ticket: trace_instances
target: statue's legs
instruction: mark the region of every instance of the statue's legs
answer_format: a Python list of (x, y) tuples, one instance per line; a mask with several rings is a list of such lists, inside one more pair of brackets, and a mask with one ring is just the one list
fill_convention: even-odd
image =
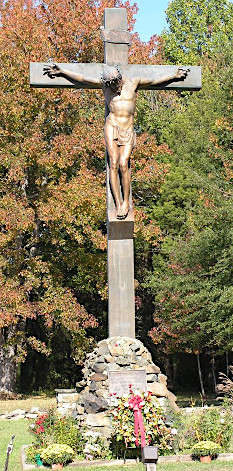
[(118, 172), (120, 160), (119, 147), (116, 143), (113, 138), (113, 129), (112, 125), (107, 125), (109, 126), (105, 126), (105, 137), (106, 145), (110, 161), (109, 163), (110, 167), (110, 172), (109, 176), (110, 176), (111, 189), (115, 200), (116, 208), (116, 217), (119, 210), (120, 211), (121, 200), (120, 199), (120, 192), (118, 176)]
[[(119, 219), (125, 219), (128, 213), (129, 209), (130, 178), (130, 174), (128, 162), (133, 148), (133, 144), (127, 145), (118, 145), (114, 139), (114, 132), (112, 124), (106, 122), (105, 129), (105, 139), (108, 153), (110, 161), (110, 177), (111, 189), (115, 200), (116, 208), (116, 217)], [(123, 202), (121, 202), (119, 181), (118, 174), (119, 166), (122, 179), (122, 184), (124, 197)]]
[(119, 163), (122, 180), (122, 183), (124, 195), (124, 199), (120, 209), (120, 218), (124, 219), (125, 218), (126, 218), (129, 211), (129, 205), (130, 183), (131, 178), (130, 180), (129, 160), (132, 150), (133, 146), (131, 145), (126, 145), (124, 146), (119, 146), (120, 159)]

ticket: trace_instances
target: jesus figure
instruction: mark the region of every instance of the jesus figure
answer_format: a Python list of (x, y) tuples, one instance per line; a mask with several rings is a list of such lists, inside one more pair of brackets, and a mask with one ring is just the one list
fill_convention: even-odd
[[(46, 74), (52, 79), (57, 76), (61, 76), (73, 82), (84, 82), (89, 85), (102, 83), (102, 87), (106, 102), (109, 109), (109, 113), (106, 119), (104, 131), (106, 145), (110, 163), (110, 182), (116, 208), (116, 219), (124, 219), (128, 216), (129, 208), (130, 178), (129, 165), (129, 161), (132, 151), (136, 144), (136, 134), (134, 128), (134, 115), (135, 111), (136, 95), (139, 85), (151, 86), (179, 80), (184, 80), (190, 70), (179, 67), (174, 68), (174, 72), (170, 74), (161, 73), (153, 80), (138, 77), (130, 78), (122, 75), (119, 66), (112, 66), (104, 65), (101, 77), (94, 78), (78, 74), (65, 69), (54, 63), (47, 63), (44, 67), (44, 74)], [(123, 190), (123, 201), (121, 201), (121, 194), (118, 175), (120, 169), (121, 179)]]

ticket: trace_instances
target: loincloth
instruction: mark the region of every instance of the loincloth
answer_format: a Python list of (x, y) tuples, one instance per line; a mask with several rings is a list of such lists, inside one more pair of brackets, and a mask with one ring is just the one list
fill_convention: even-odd
[(136, 132), (133, 130), (125, 130), (118, 126), (114, 125), (112, 125), (113, 127), (113, 139), (116, 143), (117, 145), (121, 146), (132, 145), (133, 149), (136, 145)]

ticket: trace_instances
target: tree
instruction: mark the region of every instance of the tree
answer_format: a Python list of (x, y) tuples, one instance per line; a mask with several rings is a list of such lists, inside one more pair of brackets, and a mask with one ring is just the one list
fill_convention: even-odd
[(233, 18), (233, 4), (228, 0), (172, 0), (169, 4), (166, 13), (169, 30), (165, 30), (162, 35), (165, 45), (165, 53), (168, 59), (172, 63), (182, 64), (183, 63), (197, 64), (204, 55), (212, 56), (222, 51), (233, 38), (232, 20)]
[[(47, 0), (36, 2), (32, 0), (2, 0), (0, 4), (1, 24), (0, 32), (1, 78), (1, 106), (0, 150), (1, 154), (0, 175), (0, 244), (1, 248), (0, 271), (1, 295), (0, 306), (1, 348), (0, 366), (2, 379), (1, 389), (14, 390), (17, 363), (24, 361), (28, 350), (32, 348), (45, 355), (50, 355), (58, 332), (68, 339), (71, 357), (78, 363), (82, 363), (86, 352), (93, 344), (93, 328), (99, 325), (98, 334), (100, 338), (106, 333), (106, 295), (105, 161), (103, 132), (104, 118), (104, 99), (99, 91), (38, 90), (29, 88), (29, 61), (45, 61), (52, 57), (57, 62), (77, 61), (82, 62), (103, 62), (103, 48), (99, 33), (104, 7), (127, 6), (129, 29), (132, 30), (137, 7), (127, 2), (103, 0), (84, 2), (80, 0)], [(150, 151), (157, 155), (157, 145), (153, 139), (144, 134), (139, 139), (138, 159), (136, 177), (148, 186), (150, 179), (157, 188), (155, 173), (148, 164), (152, 157), (144, 151), (143, 142), (147, 139), (151, 142)], [(157, 225), (151, 221), (143, 207), (136, 210), (136, 236), (139, 241), (144, 239), (153, 244), (157, 241), (159, 231)], [(155, 37), (146, 45), (140, 43), (138, 36), (134, 34), (131, 61), (143, 60), (156, 63), (156, 57), (150, 55), (158, 43)], [(162, 178), (163, 168), (155, 165)]]
[(201, 351), (206, 352), (212, 357), (232, 349), (231, 331), (232, 327), (232, 192), (232, 150), (230, 117), (232, 53), (230, 49), (214, 60), (204, 62), (203, 89), (197, 96), (182, 97), (180, 107), (164, 132), (164, 137), (173, 151), (171, 156), (170, 169), (165, 180), (160, 187), (161, 195), (155, 204), (151, 206), (151, 214), (158, 220), (164, 239), (159, 254), (153, 256), (153, 271), (144, 287), (150, 287), (155, 299), (155, 325), (150, 334), (155, 344), (160, 346), (164, 354), (176, 351), (195, 352), (198, 356)]

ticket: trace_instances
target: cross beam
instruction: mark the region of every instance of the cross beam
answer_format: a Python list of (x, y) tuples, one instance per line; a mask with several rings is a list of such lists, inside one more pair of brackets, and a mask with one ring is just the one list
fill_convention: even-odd
[[(43, 88), (78, 88), (101, 89), (102, 87), (101, 81), (97, 84), (92, 85), (92, 84), (87, 85), (85, 82), (75, 82), (62, 77), (57, 77), (51, 80), (47, 75), (43, 75), (43, 71), (44, 63), (30, 63), (30, 84), (32, 87)], [(145, 89), (182, 90), (189, 90), (193, 91), (200, 90), (201, 86), (201, 68), (198, 66), (189, 66), (190, 71), (186, 78), (182, 80), (161, 85), (152, 85), (148, 86), (144, 85), (138, 85), (139, 90)], [(164, 65), (135, 65), (121, 65), (121, 72), (124, 77), (132, 78), (137, 77), (144, 78), (149, 77), (154, 80), (162, 72), (168, 74), (172, 73), (178, 66)], [(100, 78), (103, 71), (104, 64), (100, 63), (59, 63), (60, 66), (75, 73), (82, 75), (87, 75), (94, 78), (99, 77)]]
[[(128, 50), (130, 42), (130, 35), (127, 31), (127, 10), (120, 8), (106, 8), (104, 14), (104, 27), (101, 31), (101, 36), (104, 42), (104, 64), (94, 63), (78, 63), (58, 64), (64, 69), (83, 77), (90, 77), (87, 81), (68, 79), (63, 76), (52, 77), (43, 73), (44, 63), (30, 63), (30, 83), (31, 87), (48, 88), (102, 88), (101, 76), (105, 65), (119, 65), (123, 78), (133, 79), (138, 78), (153, 81), (157, 80), (158, 76), (171, 77), (177, 67), (164, 65), (128, 65)], [(107, 209), (108, 231), (108, 299), (109, 323), (109, 337), (118, 336), (135, 337), (135, 313), (134, 282), (133, 219), (131, 191), (130, 195), (130, 209), (127, 217), (122, 220), (116, 219), (115, 212), (115, 205), (109, 181), (109, 161), (107, 152)], [(201, 67), (189, 67), (188, 75), (181, 80), (175, 79), (155, 85), (145, 85), (139, 83), (138, 89), (192, 90), (199, 90), (201, 86)], [(109, 110), (106, 102), (106, 117), (108, 116)]]

